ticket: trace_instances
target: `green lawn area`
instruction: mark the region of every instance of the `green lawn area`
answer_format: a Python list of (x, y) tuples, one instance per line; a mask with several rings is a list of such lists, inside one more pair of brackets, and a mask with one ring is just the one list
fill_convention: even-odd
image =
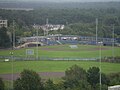
[[(70, 45), (55, 45), (53, 46), (45, 46), (39, 47), (38, 51), (39, 57), (71, 57), (78, 58), (76, 57), (83, 58), (95, 58), (99, 57), (99, 46), (91, 45), (78, 45), (78, 48), (76, 49), (72, 49), (68, 46)], [(14, 52), (14, 56), (18, 56), (25, 57), (26, 55), (26, 49), (34, 49), (34, 53), (33, 58), (36, 54), (36, 48), (23, 48), (25, 49), (13, 50), (1, 50), (0, 53), (1, 56), (10, 56), (10, 53), (11, 51)], [(110, 46), (102, 46), (102, 57), (109, 56), (107, 57), (112, 56), (112, 47)], [(119, 47), (115, 47), (114, 50), (114, 55), (116, 56), (120, 56), (120, 49)]]
[[(24, 69), (28, 69), (33, 70), (37, 72), (63, 72), (67, 69), (73, 65), (77, 64), (78, 65), (83, 68), (87, 70), (89, 67), (93, 67), (94, 66), (99, 67), (99, 62), (87, 61), (15, 61), (17, 62), (13, 62), (13, 67), (14, 67), (13, 69), (14, 73), (18, 73), (22, 71)], [(120, 64), (114, 63), (108, 63), (102, 62), (102, 72), (106, 73), (107, 74), (111, 73), (120, 72)], [(0, 62), (0, 74), (4, 74), (11, 73), (12, 69), (12, 62)]]
[[(78, 66), (82, 67), (87, 70), (90, 67), (94, 66), (99, 67), (99, 62), (87, 61), (17, 61), (13, 62), (14, 69), (14, 73), (18, 73), (22, 71), (24, 69), (31, 69), (36, 71), (37, 72), (63, 72), (70, 67), (75, 64), (80, 65)], [(72, 49), (68, 46), (70, 45), (55, 45), (53, 46), (45, 46), (39, 47), (38, 51), (39, 57), (58, 57), (65, 58), (63, 57), (74, 58), (95, 58), (99, 57), (99, 46), (91, 45), (78, 45), (78, 48), (76, 49)], [(0, 56), (10, 56), (10, 52), (14, 52), (13, 56), (18, 56), (25, 57), (26, 55), (26, 49), (34, 49), (34, 53), (33, 58), (36, 54), (36, 48), (22, 48), (24, 49), (14, 50), (0, 50)], [(102, 72), (109, 74), (108, 73), (120, 72), (119, 67), (120, 69), (120, 64), (110, 63), (104, 63), (103, 61), (102, 66)], [(10, 62), (0, 62), (0, 74), (11, 73), (12, 68), (12, 63)], [(102, 57), (107, 56), (112, 56), (112, 47), (110, 46), (102, 46)], [(120, 49), (119, 47), (115, 47), (114, 50), (114, 55), (116, 56), (120, 56)], [(4, 60), (2, 59), (0, 59), (0, 60)]]

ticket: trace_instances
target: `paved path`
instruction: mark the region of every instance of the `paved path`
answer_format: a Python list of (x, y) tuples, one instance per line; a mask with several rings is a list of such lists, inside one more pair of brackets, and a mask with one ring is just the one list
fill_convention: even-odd
[[(60, 77), (58, 78), (65, 76), (65, 73), (63, 72), (39, 72), (41, 73), (37, 73), (42, 77), (50, 78), (53, 77), (57, 77), (55, 78)], [(0, 74), (0, 77), (4, 80), (12, 80), (12, 74)], [(17, 74), (13, 74), (13, 80), (16, 80), (19, 76), (20, 78), (20, 74), (18, 72)]]

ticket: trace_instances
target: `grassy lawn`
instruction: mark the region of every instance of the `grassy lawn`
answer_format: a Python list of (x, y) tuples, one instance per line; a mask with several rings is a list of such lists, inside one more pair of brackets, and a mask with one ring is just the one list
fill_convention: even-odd
[[(76, 49), (72, 49), (68, 46), (70, 45), (57, 45), (53, 46), (45, 46), (39, 47), (38, 53), (39, 55), (39, 57), (72, 57), (76, 58), (74, 57), (85, 58), (95, 58), (99, 57), (99, 46), (91, 45), (78, 45), (78, 48)], [(11, 51), (14, 52), (14, 56), (18, 56), (25, 57), (26, 55), (26, 49), (29, 49), (27, 48), (23, 48), (25, 49), (13, 50), (2, 50), (0, 51), (0, 55), (5, 56), (3, 55), (10, 56), (10, 53)], [(110, 57), (108, 56), (112, 56), (112, 47), (108, 46), (102, 46), (102, 57), (106, 56)], [(115, 47), (114, 50), (114, 55), (116, 56), (120, 56), (120, 49), (119, 47)], [(34, 54), (33, 56), (37, 55), (36, 54), (36, 48), (28, 48), (30, 49), (34, 49)]]
[[(14, 73), (18, 73), (22, 71), (24, 69), (31, 69), (36, 71), (37, 72), (63, 72), (70, 67), (75, 64), (80, 65), (78, 66), (82, 67), (87, 70), (90, 67), (94, 66), (99, 67), (99, 62), (85, 61), (15, 61), (17, 62), (13, 62), (14, 69)], [(99, 57), (99, 46), (91, 45), (78, 45), (78, 48), (76, 49), (72, 49), (68, 46), (70, 45), (56, 45), (52, 46), (45, 46), (39, 47), (38, 54), (39, 52), (39, 57), (58, 57), (65, 58), (63, 57), (76, 58), (92, 58)], [(120, 69), (120, 64), (110, 63), (102, 63), (102, 72), (106, 73), (107, 74), (109, 73), (120, 72), (119, 67)], [(1, 50), (0, 52), (0, 56), (10, 56), (10, 53), (11, 51), (14, 52), (14, 56), (18, 56), (25, 57), (26, 55), (26, 49), (29, 49), (27, 48), (22, 48), (24, 49), (14, 50)], [(11, 73), (12, 67), (11, 69), (12, 63), (10, 62), (0, 62), (0, 74), (1, 74)], [(112, 47), (110, 46), (102, 46), (102, 57), (107, 56), (112, 56)], [(116, 56), (120, 56), (120, 49), (119, 47), (115, 47), (114, 50), (115, 53), (113, 54)], [(36, 54), (36, 48), (28, 48), (30, 49), (34, 49), (34, 53), (35, 53), (33, 56), (37, 55)], [(0, 60), (2, 60), (1, 58)]]
[[(73, 65), (77, 64), (78, 65), (83, 68), (87, 70), (90, 67), (94, 66), (99, 67), (99, 62), (87, 61), (15, 61), (17, 62), (13, 62), (13, 67), (14, 67), (13, 69), (14, 73), (18, 73), (22, 71), (24, 69), (29, 69), (33, 70), (37, 72), (63, 72), (67, 69)], [(120, 72), (119, 67), (120, 69), (120, 64), (112, 63), (104, 63), (103, 61), (102, 66), (102, 72), (107, 73), (105, 74), (111, 73)], [(11, 69), (12, 65), (12, 62), (0, 62), (0, 74), (1, 74), (11, 73), (12, 67)]]

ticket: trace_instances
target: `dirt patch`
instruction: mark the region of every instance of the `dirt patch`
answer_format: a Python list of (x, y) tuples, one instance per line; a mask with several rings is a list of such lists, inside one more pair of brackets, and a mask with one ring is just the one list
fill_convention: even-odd
[[(78, 49), (80, 48), (76, 49), (78, 48), (74, 49), (70, 49), (58, 48), (41, 48), (41, 50), (50, 51), (70, 51), (74, 52), (85, 51), (96, 51), (100, 50), (99, 46), (98, 48), (94, 48), (84, 49)], [(100, 49), (103, 50), (109, 50), (109, 48), (105, 47), (107, 48), (104, 47)]]
[[(87, 51), (96, 51), (100, 50), (100, 48), (92, 48)], [(101, 48), (102, 51), (103, 50), (109, 50), (109, 48)]]
[[(51, 77), (53, 78), (54, 77), (58, 78), (57, 77), (59, 78), (65, 76), (65, 73), (63, 72), (40, 72), (38, 74), (42, 77), (52, 78)], [(0, 77), (4, 80), (16, 80), (19, 76), (20, 78), (20, 74), (18, 72), (17, 74), (13, 74), (13, 78), (12, 79), (12, 74), (0, 74)]]

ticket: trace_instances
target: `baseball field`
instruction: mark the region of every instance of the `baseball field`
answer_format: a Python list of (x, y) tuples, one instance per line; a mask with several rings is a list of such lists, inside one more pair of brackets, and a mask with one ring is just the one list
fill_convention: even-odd
[[(99, 67), (100, 65), (100, 63), (95, 61), (74, 61), (74, 58), (99, 58), (100, 53), (99, 53), (101, 49), (101, 58), (102, 57), (109, 57), (113, 55), (113, 51), (114, 52), (114, 56), (120, 56), (120, 47), (114, 47), (114, 49), (110, 46), (103, 46), (102, 45), (100, 49), (100, 46), (90, 45), (77, 45), (77, 48), (71, 48), (70, 45), (55, 45), (53, 46), (42, 46), (38, 48), (38, 50), (35, 48), (37, 47), (31, 48), (26, 48), (10, 50), (0, 50), (0, 56), (10, 56), (10, 52), (13, 52), (13, 55), (16, 56), (22, 57), (26, 57), (26, 51), (27, 49), (33, 50), (33, 55), (27, 55), (28, 56), (36, 57), (36, 51), (39, 51), (38, 52), (38, 56), (41, 57), (53, 57), (64, 58), (68, 57), (69, 58), (73, 58), (73, 60), (69, 61), (63, 61), (65, 60), (59, 61), (46, 60), (30, 61), (22, 61), (4, 62), (0, 62), (0, 76), (4, 77), (5, 78), (4, 76), (9, 75), (12, 73), (16, 74), (20, 73), (23, 69), (30, 69), (35, 71), (39, 73), (40, 73), (41, 76), (46, 77), (48, 76), (48, 78), (53, 77), (51, 76), (55, 77), (64, 76), (64, 71), (73, 65), (77, 64), (79, 66), (85, 69), (86, 70), (90, 67), (94, 66)], [(119, 67), (120, 69), (120, 64), (118, 63), (108, 63), (102, 62), (101, 67), (102, 65), (102, 72), (107, 73), (105, 74), (120, 72)], [(0, 60), (4, 60), (2, 59), (0, 59)]]
[[(38, 48), (38, 56), (41, 57), (62, 57), (60, 58), (69, 57), (73, 57), (78, 58), (76, 57), (83, 58), (92, 58), (99, 57), (100, 46), (92, 45), (77, 45), (77, 48), (71, 48), (70, 45), (56, 45), (52, 46), (43, 46)], [(36, 48), (22, 48), (24, 49), (8, 50), (1, 50), (0, 53), (1, 56), (10, 56), (10, 52), (13, 52), (13, 55), (16, 56), (25, 57), (26, 55), (26, 50), (30, 49), (34, 51), (34, 54), (30, 56), (36, 57), (34, 56), (36, 56), (36, 52), (37, 52)], [(120, 56), (120, 47), (115, 47), (114, 46), (114, 51), (113, 50), (113, 48), (110, 46), (101, 46), (101, 53), (102, 55), (100, 56), (104, 57), (107, 56), (105, 57), (109, 57), (113, 55), (113, 53), (114, 52), (114, 57), (115, 56)]]

